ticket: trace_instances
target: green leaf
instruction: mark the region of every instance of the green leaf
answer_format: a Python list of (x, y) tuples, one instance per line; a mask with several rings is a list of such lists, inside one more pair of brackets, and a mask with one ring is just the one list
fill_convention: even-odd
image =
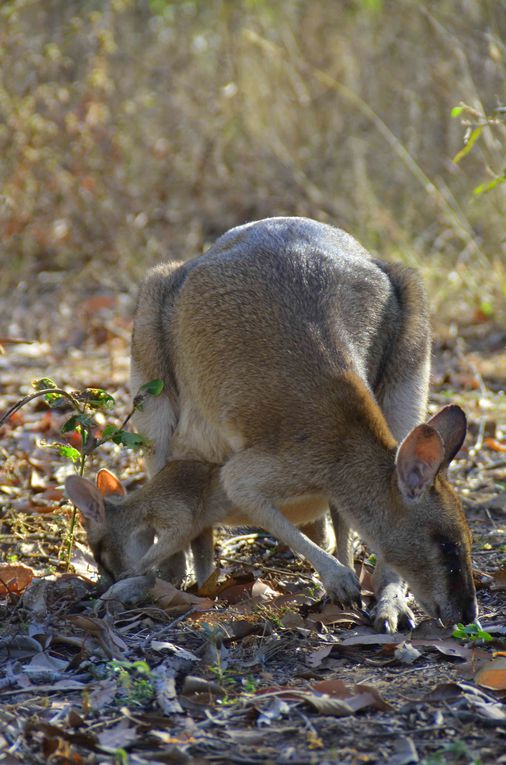
[(493, 304), (491, 302), (486, 300), (482, 300), (480, 303), (480, 309), (484, 315), (484, 316), (489, 317), (493, 316), (494, 310)]
[(164, 388), (164, 384), (163, 380), (159, 379), (154, 379), (144, 384), (143, 384), (139, 390), (137, 395), (143, 395), (147, 394), (151, 395), (156, 396), (160, 395)]
[(362, 5), (366, 11), (378, 12), (382, 11), (383, 5), (383, 0), (362, 0)]
[(149, 395), (158, 396), (164, 390), (164, 382), (160, 379), (154, 379), (142, 385), (135, 396), (133, 402), (133, 409), (142, 410), (142, 407), (145, 400)]
[(471, 133), (465, 145), (455, 156), (452, 161), (456, 164), (464, 157), (470, 152), (482, 132), (483, 128), (482, 126), (477, 126)]
[(78, 414), (71, 417), (62, 425), (61, 430), (62, 433), (66, 433), (74, 431), (82, 432), (83, 428), (87, 430), (94, 426), (94, 422), (92, 418), (88, 415), (84, 414)]
[(452, 108), (451, 112), (451, 116), (452, 118), (456, 118), (461, 115), (464, 110), (464, 106), (457, 106)]
[(97, 388), (86, 388), (77, 395), (78, 400), (93, 408), (99, 409), (104, 408), (110, 408), (114, 406), (115, 402), (114, 397), (105, 391), (105, 390)]
[(476, 623), (465, 625), (459, 623), (453, 632), (452, 637), (464, 640), (479, 641), (479, 640), (487, 642), (493, 640), (493, 638), (489, 633), (485, 631)]
[(41, 378), (37, 378), (31, 381), (32, 387), (37, 391), (38, 391), (50, 388), (58, 388), (57, 384), (50, 378), (45, 377)]
[(106, 440), (113, 439), (114, 435), (119, 432), (119, 429), (115, 426), (111, 424), (107, 424), (104, 428), (101, 435), (101, 440)]
[(118, 430), (116, 434), (111, 438), (115, 443), (120, 444), (128, 448), (137, 449), (144, 447), (149, 443), (145, 437), (139, 434), (121, 430)]
[[(44, 377), (32, 380), (32, 387), (37, 391), (41, 391), (47, 389), (54, 388), (58, 388), (57, 384), (50, 378)], [(50, 406), (59, 405), (65, 398), (59, 394), (46, 393), (43, 398)]]
[(496, 177), (491, 181), (487, 183), (481, 184), (473, 189), (473, 195), (478, 196), (482, 194), (490, 191), (506, 181), (506, 172), (504, 175)]
[(81, 459), (81, 453), (76, 449), (72, 446), (55, 442), (51, 443), (42, 441), (41, 440), (40, 445), (46, 448), (54, 449), (58, 452), (60, 456), (64, 457), (70, 460), (74, 463), (79, 463)]

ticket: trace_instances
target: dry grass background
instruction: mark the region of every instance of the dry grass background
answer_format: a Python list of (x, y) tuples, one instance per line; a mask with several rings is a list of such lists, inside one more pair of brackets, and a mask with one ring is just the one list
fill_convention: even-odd
[[(477, 310), (500, 318), (506, 289), (505, 185), (474, 199), (472, 187), (504, 171), (504, 127), (487, 128), (474, 150), (457, 166), (450, 161), (463, 143), (465, 127), (449, 113), (461, 100), (487, 114), (506, 99), (506, 3), (502, 0), (385, 1), (379, 0), (225, 0), (174, 2), (163, 0), (6, 0), (0, 6), (0, 201), (2, 290), (6, 306), (51, 290), (54, 294), (103, 287), (133, 293), (146, 267), (165, 258), (194, 256), (228, 227), (259, 217), (288, 214), (306, 215), (345, 227), (376, 253), (419, 266), (425, 272), (435, 313), (462, 323), (473, 321)], [(13, 331), (32, 330), (29, 314), (17, 317)]]

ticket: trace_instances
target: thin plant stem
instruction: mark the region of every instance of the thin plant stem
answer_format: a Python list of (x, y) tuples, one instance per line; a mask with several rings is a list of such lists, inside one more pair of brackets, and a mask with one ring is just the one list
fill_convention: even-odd
[(36, 398), (49, 394), (55, 394), (67, 398), (75, 409), (80, 413), (82, 413), (82, 411), (77, 400), (73, 395), (62, 389), (58, 388), (48, 388), (36, 392), (27, 396), (15, 404), (4, 413), (0, 419), (0, 426), (9, 419), (9, 417), (28, 403)]

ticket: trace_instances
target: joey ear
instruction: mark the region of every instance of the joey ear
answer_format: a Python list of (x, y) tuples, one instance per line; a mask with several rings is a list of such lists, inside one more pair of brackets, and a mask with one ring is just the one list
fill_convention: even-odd
[(96, 484), (98, 489), (102, 496), (115, 495), (125, 496), (127, 492), (119, 480), (112, 472), (105, 468), (103, 468), (98, 471), (96, 478)]
[(65, 484), (66, 494), (86, 518), (95, 523), (102, 523), (105, 519), (105, 507), (102, 495), (91, 481), (75, 475), (70, 475), (65, 480)]
[(399, 488), (405, 499), (415, 500), (419, 498), (422, 493), (433, 484), (436, 475), (445, 457), (445, 453), (443, 441), (437, 430), (429, 425), (423, 424), (416, 427), (407, 435), (398, 448), (396, 458), (396, 469)]
[(467, 420), (464, 412), (458, 405), (448, 405), (430, 419), (427, 424), (436, 429), (443, 440), (445, 453), (443, 462), (443, 466), (447, 467), (459, 451), (465, 439), (467, 428)]

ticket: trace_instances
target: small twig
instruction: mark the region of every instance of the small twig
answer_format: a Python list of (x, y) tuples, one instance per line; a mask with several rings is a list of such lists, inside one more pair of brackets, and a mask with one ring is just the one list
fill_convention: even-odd
[(506, 465), (506, 459), (502, 459), (504, 460), (499, 460), (493, 463), (481, 466), (480, 470), (489, 470), (501, 467), (505, 467)]
[(263, 538), (267, 536), (264, 532), (260, 531), (257, 531), (245, 534), (241, 534), (234, 536), (230, 537), (223, 541), (223, 546), (230, 546), (240, 541), (245, 541)]
[[(94, 451), (100, 446), (108, 441), (112, 440), (111, 435), (110, 437), (100, 439), (94, 442), (91, 447), (87, 452), (87, 454), (91, 454)], [(138, 407), (134, 405), (130, 412), (121, 424), (118, 429), (118, 431), (123, 430), (128, 423)]]
[(0, 344), (4, 345), (7, 344), (32, 344), (36, 341), (21, 338), (17, 338), (9, 337), (8, 338), (0, 337)]
[[(70, 691), (82, 692), (85, 687), (84, 683), (78, 687), (74, 687), (70, 684), (67, 686), (60, 686), (56, 687), (53, 685), (41, 685), (35, 687), (37, 691), (46, 693), (53, 692), (51, 693), (72, 692)], [(33, 693), (35, 689), (31, 686), (26, 688), (22, 688), (0, 692), (0, 697), (15, 695), (21, 693)], [(44, 695), (39, 697), (36, 696), (31, 700), (34, 701), (38, 698), (45, 699)]]
[(264, 571), (285, 576), (301, 578), (314, 582), (314, 576), (305, 574), (298, 572), (292, 572), (288, 570), (282, 570), (266, 566), (261, 563), (250, 563), (242, 561), (226, 556), (218, 555), (219, 559), (238, 565), (242, 565), (251, 568), (260, 568)]
[(81, 409), (78, 401), (73, 395), (62, 389), (58, 388), (48, 388), (36, 392), (27, 396), (19, 401), (4, 413), (0, 419), (0, 426), (9, 419), (9, 417), (28, 403), (36, 398), (49, 394), (55, 394), (67, 398), (80, 413)]

